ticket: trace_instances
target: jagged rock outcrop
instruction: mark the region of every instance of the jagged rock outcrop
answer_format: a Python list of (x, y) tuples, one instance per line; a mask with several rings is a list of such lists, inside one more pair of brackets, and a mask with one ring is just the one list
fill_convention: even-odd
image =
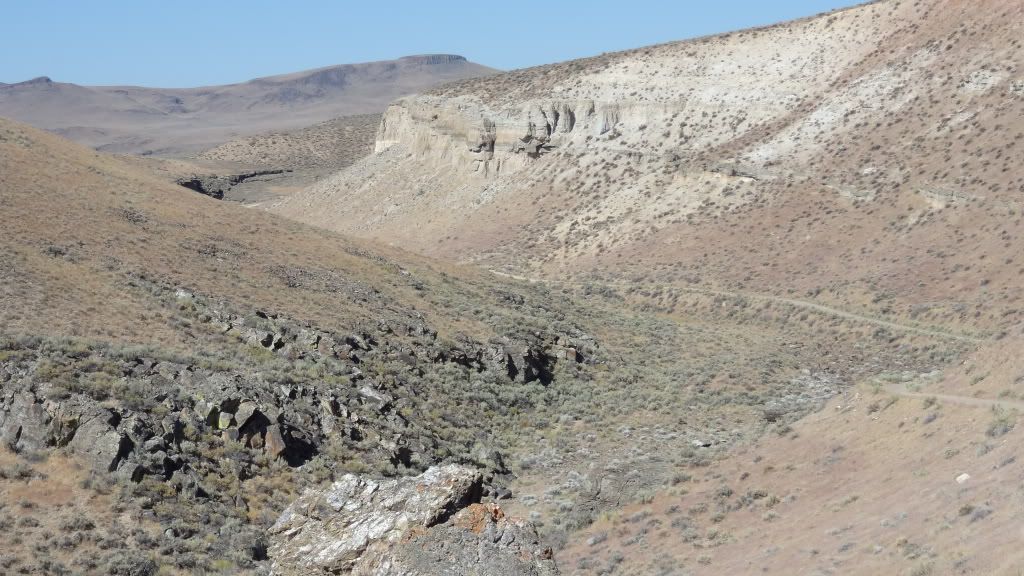
[(551, 384), (556, 364), (561, 360), (577, 363), (593, 362), (594, 341), (582, 333), (574, 337), (546, 334), (530, 334), (517, 338), (495, 338), (485, 346), (466, 338), (457, 341), (458, 346), (443, 352), (441, 358), (481, 371), (490, 370), (506, 374), (510, 380), (523, 383), (539, 382), (544, 385)]
[(291, 172), (291, 170), (279, 169), (271, 169), (224, 176), (214, 175), (200, 175), (178, 179), (176, 184), (216, 199), (223, 199), (226, 193), (230, 191), (233, 187), (246, 181), (259, 178), (264, 179), (268, 176), (275, 176)]
[(272, 573), (282, 576), (304, 576), (318, 574), (342, 574), (385, 576), (477, 575), (484, 576), (552, 576), (558, 573), (550, 551), (540, 544), (535, 530), (528, 524), (507, 519), (498, 506), (480, 504), (483, 475), (478, 471), (455, 464), (431, 468), (417, 477), (377, 481), (350, 474), (323, 489), (310, 490), (293, 503), (270, 530), (269, 555), (273, 563)]
[[(484, 343), (462, 335), (454, 342), (443, 342), (419, 315), (407, 318), (405, 326), (382, 320), (375, 326), (349, 333), (328, 332), (259, 310), (244, 316), (223, 303), (211, 302), (187, 290), (152, 286), (180, 306), (191, 310), (208, 329), (245, 347), (249, 354), (262, 354), (317, 365), (331, 376), (331, 383), (288, 379), (281, 381), (241, 370), (213, 369), (193, 364), (162, 361), (147, 356), (111, 357), (100, 352), (85, 355), (32, 352), (17, 364), (1, 365), (5, 382), (0, 390), (0, 440), (15, 451), (34, 451), (63, 446), (87, 458), (97, 472), (114, 472), (136, 481), (147, 474), (169, 480), (176, 471), (197, 468), (188, 445), (198, 436), (210, 435), (238, 445), (252, 455), (263, 454), (294, 466), (303, 464), (333, 442), (351, 442), (374, 446), (375, 458), (404, 468), (422, 469), (429, 465), (438, 441), (407, 416), (413, 408), (407, 388), (441, 365), (451, 364), (515, 384), (549, 385), (558, 361), (582, 366), (595, 360), (596, 343), (577, 329), (568, 334), (535, 332), (509, 334)], [(391, 383), (360, 368), (367, 362), (392, 364), (401, 376)], [(280, 274), (296, 282), (313, 282), (313, 278), (283, 269)], [(118, 408), (102, 403), (106, 397), (129, 393)], [(503, 473), (503, 466), (495, 461), (493, 471)], [(359, 286), (346, 286), (346, 290), (361, 291)], [(475, 462), (483, 466), (490, 457)]]
[[(486, 427), (494, 423), (478, 414), (503, 408), (529, 409), (550, 382), (558, 362), (560, 376), (586, 370), (597, 354), (596, 344), (580, 330), (565, 323), (552, 330), (503, 330), (487, 343), (464, 335), (452, 341), (439, 338), (421, 313), (393, 311), (374, 322), (357, 323), (344, 332), (331, 331), (263, 310), (242, 313), (228, 302), (213, 300), (187, 290), (134, 276), (132, 281), (180, 313), (203, 338), (209, 357), (166, 355), (152, 349), (30, 338), (4, 340), (0, 345), (0, 436), (4, 447), (33, 457), (58, 448), (82, 461), (93, 476), (147, 496), (144, 505), (161, 509), (160, 523), (174, 541), (190, 541), (198, 531), (180, 523), (172, 509), (197, 507), (225, 522), (260, 504), (263, 496), (246, 492), (246, 481), (270, 474), (292, 475), (316, 483), (354, 469), (386, 475), (415, 474), (441, 462), (460, 462), (478, 470), (464, 489), (444, 484), (457, 495), (448, 503), (418, 501), (438, 511), (424, 525), (443, 524), (450, 515), (485, 497), (499, 502), (512, 497), (503, 443)], [(273, 271), (289, 282), (318, 285), (371, 299), (385, 297), (354, 281), (287, 268)], [(527, 528), (498, 521), (489, 533), (497, 538), (479, 546), (515, 546), (537, 540)], [(246, 527), (242, 559), (245, 564), (265, 559), (260, 533)], [(423, 562), (441, 546), (434, 530), (418, 541), (425, 550), (407, 549), (408, 562)], [(438, 416), (442, 411), (468, 423), (483, 422), (478, 428), (452, 434)], [(525, 309), (531, 305), (520, 295), (498, 294), (500, 301)], [(463, 405), (459, 399), (478, 393), (484, 402)], [(416, 573), (389, 567), (379, 574)], [(221, 536), (230, 540), (235, 533), (226, 527)]]
[(414, 154), (451, 162), (483, 176), (491, 176), (526, 166), (528, 161), (575, 140), (582, 142), (589, 136), (600, 136), (610, 131), (619, 118), (619, 106), (614, 103), (597, 103), (591, 99), (571, 100), (540, 99), (529, 101), (510, 110), (496, 110), (476, 101), (450, 100), (430, 95), (405, 97), (391, 104), (381, 120), (374, 151), (379, 153), (395, 145), (404, 145)]

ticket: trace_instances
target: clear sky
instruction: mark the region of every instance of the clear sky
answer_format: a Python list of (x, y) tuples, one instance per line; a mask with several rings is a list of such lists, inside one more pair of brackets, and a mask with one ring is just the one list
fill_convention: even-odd
[(781, 21), (860, 3), (855, 0), (488, 0), (462, 1), (361, 0), (357, 1), (293, 0), (0, 0), (3, 27), (0, 36), (0, 82), (12, 83), (44, 75), (60, 81), (99, 85), (120, 84), (174, 87), (220, 84), (335, 64), (379, 60), (420, 53), (455, 53), (489, 66), (506, 69), (530, 66)]

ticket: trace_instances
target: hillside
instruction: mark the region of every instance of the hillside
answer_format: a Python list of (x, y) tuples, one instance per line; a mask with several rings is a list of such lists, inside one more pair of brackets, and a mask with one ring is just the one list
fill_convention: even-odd
[(267, 177), (244, 181), (229, 188), (223, 198), (251, 205), (272, 201), (299, 191), (373, 153), (376, 131), (380, 121), (379, 113), (336, 118), (296, 130), (266, 133), (232, 140), (196, 155), (192, 166), (186, 171), (196, 175), (211, 174), (218, 175), (262, 171), (284, 171)]
[[(0, 337), (0, 431), (5, 444), (20, 456), (0, 455), (0, 493), (27, 498), (25, 507), (0, 509), (0, 524), (13, 525), (17, 546), (5, 550), (4, 565), (103, 572), (125, 557), (180, 570), (257, 569), (266, 559), (267, 529), (300, 490), (351, 474), (410, 476), (442, 462), (469, 464), (484, 471), (489, 493), (503, 498), (503, 507), (539, 526), (543, 540), (559, 547), (603, 512), (653, 493), (678, 474), (761, 434), (765, 428), (798, 418), (859, 376), (890, 370), (929, 371), (963, 353), (963, 340), (798, 308), (782, 300), (753, 308), (742, 298), (692, 292), (674, 313), (651, 307), (643, 297), (596, 286), (547, 287), (364, 244), (236, 204), (217, 201), (170, 183), (146, 161), (105, 155), (16, 123), (0, 121), (0, 186), (4, 234), (0, 242)], [(29, 552), (56, 533), (72, 542), (47, 556)], [(111, 508), (134, 519), (120, 532), (99, 512)]]
[(1019, 241), (1024, 95), (1019, 36), (1024, 20), (1020, 3), (891, 0), (779, 25), (468, 80), (394, 102), (385, 114), (377, 138), (377, 153), (277, 206), (276, 211), (299, 220), (437, 256), (536, 278), (586, 279), (644, 287), (664, 306), (690, 287), (805, 299), (864, 315), (996, 333), (1020, 322)]
[[(128, 574), (230, 573), (317, 574), (729, 575), (734, 574), (1018, 574), (1021, 568), (1020, 413), (1024, 408), (1021, 209), (1024, 157), (1024, 3), (993, 0), (885, 0), (794, 22), (454, 82), (393, 101), (377, 122), (371, 114), (273, 128), (177, 159), (111, 155), (0, 117), (0, 429), (0, 572)], [(265, 209), (220, 201), (173, 183), (184, 176), (219, 185), (245, 170), (294, 169), (237, 185), (224, 195)], [(254, 107), (270, 122), (295, 120), (292, 88)], [(335, 84), (333, 71), (273, 78), (273, 86)], [(415, 66), (466, 65), (445, 57), (415, 61)], [(174, 128), (154, 125), (154, 138), (178, 138)]]
[(264, 134), (233, 140), (199, 154), (198, 159), (237, 162), (257, 166), (273, 166), (297, 169), (313, 169), (334, 172), (347, 167), (373, 152), (376, 132), (380, 119), (379, 113), (354, 116), (340, 117), (294, 131)]
[[(776, 414), (773, 401), (788, 397), (779, 387), (762, 397), (763, 435), (739, 439), (713, 457), (679, 468), (665, 485), (609, 508), (565, 535), (559, 568), (570, 574), (1017, 574), (1023, 561), (1010, 534), (1021, 520), (1012, 478), (1020, 476), (1016, 446), (1022, 379), (1015, 352), (1021, 345), (1021, 196), (1024, 191), (1024, 47), (1024, 3), (989, 0), (885, 0), (802, 20), (463, 81), (393, 102), (381, 120), (374, 154), (270, 208), (300, 221), (585, 297), (611, 293), (626, 309), (656, 312), (679, 330), (693, 320), (769, 333), (781, 327), (795, 350), (825, 346), (831, 355), (792, 380), (796, 388), (822, 390), (821, 412)], [(522, 497), (508, 508), (529, 512), (579, 483), (575, 476), (558, 477), (523, 478)], [(762, 393), (753, 364), (728, 362), (702, 388), (705, 394), (737, 384), (754, 395)], [(859, 349), (892, 337), (895, 355), (910, 351), (923, 361), (897, 368), (898, 361)], [(769, 351), (765, 363), (781, 352), (762, 341), (731, 342), (735, 354)], [(689, 418), (685, 410), (676, 424), (646, 435), (652, 448)], [(610, 489), (589, 477), (584, 489), (603, 495)], [(743, 402), (726, 391), (725, 406)]]
[(126, 86), (85, 86), (59, 82), (43, 77), (15, 84), (0, 85), (0, 115), (32, 124), (101, 150), (116, 152), (169, 155), (196, 152), (218, 145), (240, 136), (301, 128), (337, 117), (381, 112), (390, 100), (446, 82), (493, 73), (492, 69), (453, 55), (422, 55), (386, 61), (342, 65), (255, 79), (239, 84), (182, 89), (168, 89)]
[(564, 573), (665, 574), (684, 567), (696, 574), (953, 574), (1018, 575), (1024, 559), (1017, 541), (1022, 518), (1018, 480), (1024, 472), (1019, 421), (1024, 370), (1017, 353), (1023, 342), (1017, 337), (983, 347), (958, 366), (928, 374), (892, 373), (851, 388), (830, 401), (821, 412), (805, 418), (779, 434), (767, 435), (648, 499), (607, 515), (579, 535), (561, 558)]

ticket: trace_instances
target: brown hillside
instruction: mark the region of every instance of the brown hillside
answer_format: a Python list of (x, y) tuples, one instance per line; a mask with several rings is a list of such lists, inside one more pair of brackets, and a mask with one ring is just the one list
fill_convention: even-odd
[[(172, 570), (258, 568), (260, 535), (299, 490), (354, 472), (382, 475), (413, 474), (434, 463), (458, 461), (488, 469), (494, 487), (516, 495), (506, 508), (541, 525), (544, 540), (561, 548), (600, 514), (654, 494), (675, 477), (810, 411), (852, 381), (892, 371), (927, 373), (956, 359), (974, 340), (971, 336), (858, 317), (801, 303), (695, 291), (677, 297), (672, 307), (657, 304), (657, 293), (582, 283), (548, 287), (366, 245), (234, 203), (216, 201), (172, 184), (148, 162), (109, 156), (5, 119), (0, 126), (0, 197), (4, 230), (0, 255), (0, 388), (0, 434), (28, 465), (13, 468), (0, 490), (15, 490), (25, 482), (43, 482), (51, 467), (31, 464), (59, 451), (78, 460), (98, 502), (116, 494), (119, 509), (150, 519), (141, 529), (172, 532), (162, 540), (97, 531), (79, 543), (81, 554), (35, 558), (30, 551), (47, 541), (53, 522), (18, 524), (11, 563), (27, 570), (43, 561), (98, 573), (130, 552)], [(235, 416), (245, 402), (272, 416), (257, 432), (237, 430)], [(141, 449), (157, 442), (175, 469)], [(44, 508), (60, 519), (79, 507)], [(0, 522), (21, 522), (22, 512), (10, 517), (0, 508)], [(121, 441), (112, 449), (98, 443), (112, 434)], [(117, 416), (96, 425), (95, 411)]]
[[(840, 371), (846, 378), (824, 410), (800, 420), (778, 420), (768, 407), (764, 435), (701, 467), (682, 466), (668, 484), (568, 535), (560, 566), (571, 574), (1019, 574), (1016, 433), (1020, 403), (1021, 267), (1024, 146), (1024, 2), (887, 0), (785, 24), (618, 53), (461, 82), (393, 103), (382, 119), (374, 155), (272, 208), (282, 214), (320, 226), (581, 294), (605, 291), (680, 322), (722, 317), (778, 323), (778, 305), (832, 326), (791, 326), (794, 344), (825, 343), (831, 351), (856, 349), (853, 324), (917, 341), (906, 350), (955, 341), (972, 353), (955, 357), (929, 351), (932, 365), (907, 368), (860, 359)], [(524, 479), (517, 509), (534, 512), (580, 481), (561, 466), (539, 479)], [(587, 432), (567, 426), (558, 440), (587, 450)], [(687, 418), (646, 432), (653, 448)], [(752, 377), (743, 369), (718, 375), (707, 387)], [(584, 490), (603, 495), (609, 489), (589, 475)]]
[(1024, 368), (1019, 361), (1019, 337), (983, 348), (958, 367), (925, 375), (893, 374), (858, 385), (829, 402), (820, 413), (805, 418), (780, 435), (765, 436), (645, 502), (634, 504), (605, 517), (577, 537), (562, 557), (565, 573), (664, 573), (684, 567), (694, 574), (957, 574), (1018, 575), (1024, 561), (1019, 543), (1022, 518), (1018, 482), (1024, 471), (1020, 446), (1019, 411), (1023, 408), (1021, 384)]

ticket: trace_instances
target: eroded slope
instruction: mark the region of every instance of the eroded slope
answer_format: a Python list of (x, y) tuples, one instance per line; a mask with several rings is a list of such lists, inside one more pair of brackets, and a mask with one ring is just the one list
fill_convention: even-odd
[[(75, 571), (101, 571), (133, 549), (139, 560), (181, 570), (256, 570), (266, 561), (265, 530), (299, 490), (355, 472), (371, 476), (415, 474), (436, 463), (459, 462), (482, 469), (490, 494), (513, 514), (536, 522), (547, 545), (561, 546), (602, 512), (636, 500), (732, 447), (810, 411), (853, 379), (897, 368), (924, 372), (957, 358), (966, 341), (776, 301), (752, 301), (740, 296), (688, 291), (664, 306), (658, 294), (584, 283), (550, 287), (366, 246), (317, 229), (193, 193), (148, 171), (149, 164), (100, 154), (6, 120), (0, 131), (0, 188), (3, 204), (0, 299), (4, 341), (0, 353), (0, 435), (28, 463), (62, 452), (82, 464), (101, 498), (113, 494), (122, 510), (148, 519), (141, 533), (110, 548), (111, 534), (77, 539), (75, 556), (35, 557), (29, 552), (49, 538), (49, 523), (18, 525), (9, 565), (30, 571), (46, 560)], [(13, 486), (38, 481), (38, 473), (14, 471)], [(65, 508), (39, 508), (60, 515)]]
[(626, 279), (662, 289), (693, 285), (811, 299), (862, 314), (997, 331), (1017, 323), (1019, 226), (1024, 98), (1020, 41), (1022, 7), (1019, 3), (891, 0), (772, 27), (659, 46), (466, 81), (394, 103), (381, 122), (375, 155), (277, 207), (281, 213), (318, 225), (384, 241), (448, 259), (475, 262), (525, 276), (590, 278), (610, 282)]

